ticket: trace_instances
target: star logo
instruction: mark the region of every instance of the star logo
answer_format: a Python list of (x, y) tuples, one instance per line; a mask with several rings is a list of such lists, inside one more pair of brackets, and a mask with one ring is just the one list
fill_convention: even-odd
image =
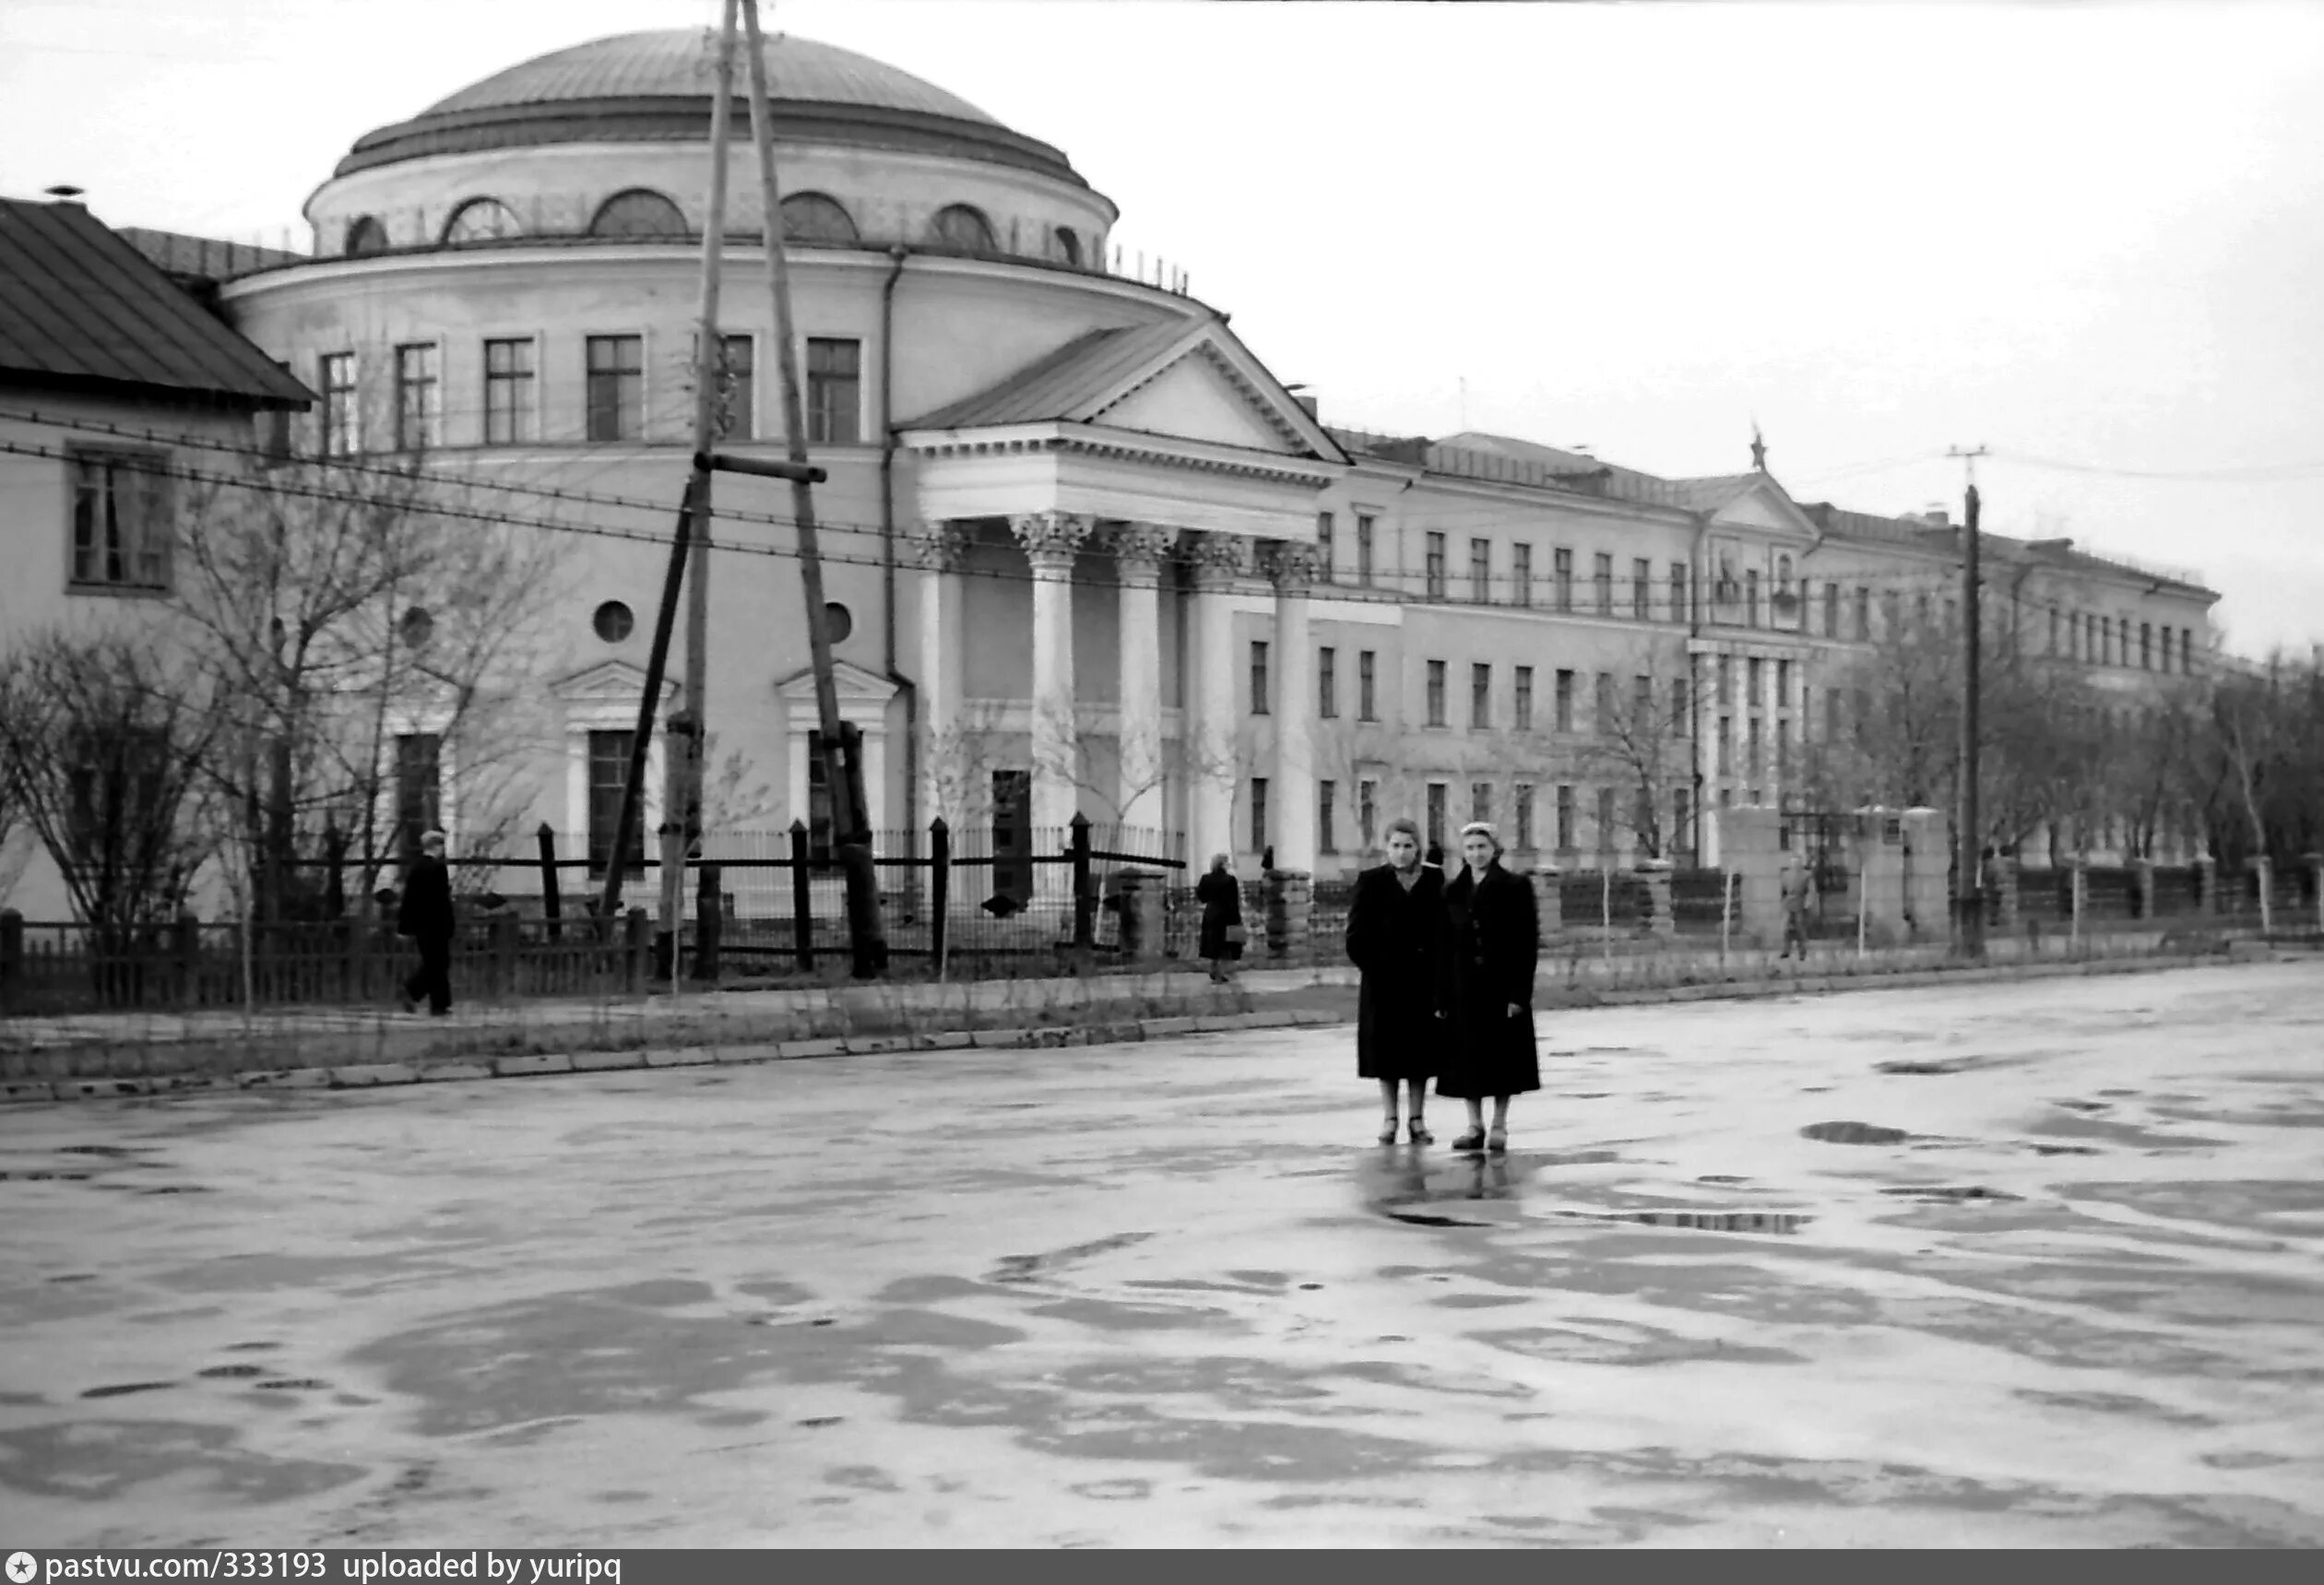
[(18, 1550), (8, 1555), (6, 1565), (6, 1579), (14, 1585), (28, 1585), (38, 1574), (38, 1561), (30, 1553)]

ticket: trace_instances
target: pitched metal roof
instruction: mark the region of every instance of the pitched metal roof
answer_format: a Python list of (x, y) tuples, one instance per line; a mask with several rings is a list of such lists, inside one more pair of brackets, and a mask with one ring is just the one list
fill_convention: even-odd
[(265, 408), (307, 407), (314, 396), (253, 344), (212, 314), (136, 249), (77, 204), (0, 200), (0, 379), (58, 387), (171, 395)]
[(1087, 332), (986, 389), (936, 409), (899, 427), (911, 430), (939, 430), (1087, 420), (1087, 408), (1136, 369), (1199, 327), (1185, 320), (1171, 320), (1147, 325), (1103, 328)]
[(1749, 491), (1763, 475), (1753, 473), (1737, 475), (1680, 479), (1665, 481), (1671, 491), (1671, 503), (1690, 511), (1714, 515)]

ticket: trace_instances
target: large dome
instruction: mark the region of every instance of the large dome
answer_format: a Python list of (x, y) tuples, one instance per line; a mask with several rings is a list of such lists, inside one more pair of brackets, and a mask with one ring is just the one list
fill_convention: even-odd
[[(604, 38), (538, 56), (455, 92), (409, 120), (366, 134), (337, 168), (338, 176), (427, 156), (568, 143), (706, 140), (717, 42), (714, 31), (697, 29), (640, 31)], [(1060, 150), (1010, 130), (976, 106), (909, 73), (837, 46), (777, 33), (764, 41), (777, 137), (980, 159), (1081, 181)], [(746, 67), (738, 61), (734, 113), (745, 117)]]

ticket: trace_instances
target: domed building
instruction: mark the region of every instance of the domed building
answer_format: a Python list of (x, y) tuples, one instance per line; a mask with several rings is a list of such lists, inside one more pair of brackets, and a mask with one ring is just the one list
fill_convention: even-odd
[[(1240, 583), (1277, 568), (1296, 609), (1326, 492), (1350, 470), (1343, 450), (1208, 308), (1173, 287), (1123, 277), (1109, 251), (1116, 209), (1059, 151), (904, 71), (832, 46), (777, 34), (765, 46), (810, 451), (831, 477), (816, 492), (844, 713), (863, 729), (871, 822), (884, 832), (1002, 820), (1060, 828), (1073, 816), (1192, 835), (1196, 848), (1228, 849), (1240, 712), (1229, 669), (1236, 620), (1263, 603)], [(428, 472), (474, 477), (512, 522), (552, 516), (636, 538), (575, 535), (563, 546), (538, 688), (554, 719), (533, 809), (573, 845), (605, 850), (622, 751), (635, 720), (670, 531), (688, 468), (715, 39), (679, 30), (609, 37), (516, 65), (359, 140), (307, 203), (314, 258), (233, 279), (222, 293), (235, 323), (323, 396), (308, 443), (323, 453), (423, 452)], [(710, 594), (708, 713), (713, 759), (765, 795), (707, 814), (766, 830), (824, 820), (808, 646), (785, 487), (721, 474)], [(724, 451), (783, 455), (756, 162), (741, 93), (734, 101), (719, 328), (727, 342)], [(645, 819), (659, 821), (658, 748)]]

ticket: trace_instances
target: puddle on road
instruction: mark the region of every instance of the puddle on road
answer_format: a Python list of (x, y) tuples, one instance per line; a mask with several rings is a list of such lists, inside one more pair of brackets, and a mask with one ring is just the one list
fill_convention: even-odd
[(1844, 1144), (1885, 1144), (1901, 1142), (1913, 1137), (1907, 1130), (1856, 1121), (1832, 1121), (1808, 1125), (1799, 1130), (1802, 1137), (1815, 1141)]

